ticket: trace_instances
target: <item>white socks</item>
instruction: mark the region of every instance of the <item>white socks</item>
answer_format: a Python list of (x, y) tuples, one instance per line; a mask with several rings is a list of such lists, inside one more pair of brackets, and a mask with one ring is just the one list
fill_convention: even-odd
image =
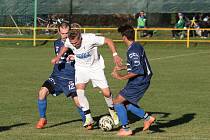
[(106, 103), (109, 108), (113, 108), (113, 104), (112, 95), (112, 93), (110, 97), (106, 97), (104, 96)]
[(79, 103), (81, 107), (84, 112), (88, 110), (89, 110), (89, 103), (86, 96), (85, 95), (85, 91), (83, 90), (78, 89), (77, 92)]

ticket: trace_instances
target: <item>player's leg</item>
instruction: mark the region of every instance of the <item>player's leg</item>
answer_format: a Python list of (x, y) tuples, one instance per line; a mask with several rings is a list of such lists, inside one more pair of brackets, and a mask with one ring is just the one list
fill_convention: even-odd
[(59, 85), (61, 88), (66, 97), (70, 99), (71, 98), (72, 98), (74, 102), (81, 117), (83, 124), (85, 123), (85, 117), (84, 112), (83, 112), (81, 107), (79, 103), (76, 91), (74, 76), (73, 74), (72, 77), (68, 77), (73, 79), (65, 79), (59, 78)]
[(121, 123), (121, 128), (117, 135), (122, 136), (127, 136), (132, 135), (132, 129), (131, 131), (129, 127), (128, 120), (127, 111), (123, 103), (127, 100), (122, 96), (119, 94), (116, 98), (115, 97), (113, 101), (114, 103), (114, 107), (117, 112), (117, 114)]
[(38, 102), (37, 100), (39, 115), (40, 118), (36, 126), (36, 128), (38, 128), (39, 129), (44, 127), (47, 123), (46, 115), (47, 103), (47, 97), (49, 94), (49, 89), (52, 89), (52, 87), (49, 81), (47, 80), (42, 86), (38, 93)]
[(77, 83), (76, 87), (77, 91), (78, 99), (80, 105), (85, 115), (86, 120), (83, 126), (89, 128), (87, 129), (91, 128), (94, 122), (93, 118), (92, 118), (90, 110), (89, 103), (86, 96), (85, 95), (85, 88), (86, 84), (82, 83)]
[(115, 125), (118, 125), (119, 123), (119, 119), (115, 110), (114, 111), (113, 98), (109, 88), (108, 87), (106, 88), (101, 88), (101, 90), (104, 96), (105, 101), (108, 107), (108, 110), (111, 116), (114, 121)]
[(78, 97), (76, 96), (72, 97), (73, 101), (74, 99), (75, 106), (76, 106), (79, 113), (81, 117), (83, 124), (84, 124), (86, 120), (85, 115), (79, 103)]
[(144, 126), (143, 131), (147, 130), (150, 126), (155, 120), (155, 117), (151, 116), (142, 109), (137, 106), (132, 104), (129, 104), (126, 106), (127, 110), (128, 110), (137, 116), (144, 119)]
[[(126, 104), (127, 111), (128, 110), (137, 116), (144, 119), (144, 126), (143, 131), (148, 129), (153, 122), (155, 121), (155, 117), (151, 116), (142, 109), (137, 105), (139, 100), (144, 96), (144, 94), (148, 88), (150, 84), (148, 83), (143, 85), (142, 85), (135, 88), (129, 88), (129, 87), (124, 90), (125, 92), (124, 92), (122, 93), (123, 97), (124, 97), (130, 102)], [(127, 94), (126, 92), (127, 91), (128, 91)], [(129, 92), (129, 95), (128, 93)]]
[(85, 122), (83, 126), (85, 127), (88, 126), (92, 126), (94, 122), (92, 117), (91, 114), (90, 110), (89, 103), (86, 96), (85, 95), (85, 91), (86, 85), (89, 81), (90, 80), (89, 73), (89, 69), (83, 68), (81, 67), (80, 69), (78, 66), (75, 72), (75, 82), (77, 91), (76, 91), (78, 96), (78, 100), (80, 105), (82, 109), (85, 114), (86, 121)]
[(103, 69), (97, 69), (99, 70), (95, 70), (95, 71), (90, 73), (91, 77), (91, 82), (92, 80), (93, 87), (99, 87), (102, 92), (106, 103), (109, 109), (108, 109), (111, 116), (114, 121), (114, 122), (116, 126), (119, 122), (118, 116), (117, 115), (114, 109), (113, 102), (113, 98), (110, 90), (105, 76), (104, 71)]

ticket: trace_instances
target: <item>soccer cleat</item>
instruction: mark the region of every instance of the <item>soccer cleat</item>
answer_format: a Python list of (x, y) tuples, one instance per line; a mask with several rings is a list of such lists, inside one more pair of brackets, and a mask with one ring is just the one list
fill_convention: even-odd
[(132, 130), (128, 129), (121, 128), (117, 134), (119, 136), (129, 136), (133, 134)]
[(84, 124), (82, 125), (88, 130), (94, 129), (93, 128), (94, 121), (92, 117), (88, 118), (86, 118), (86, 120)]
[(109, 109), (109, 112), (113, 120), (115, 125), (118, 125), (119, 123), (119, 119), (117, 113), (118, 112), (113, 111), (115, 110)]
[(93, 128), (93, 124), (88, 124), (90, 125), (83, 126), (88, 130), (92, 130)]
[(144, 124), (144, 126), (143, 131), (148, 130), (152, 123), (154, 123), (155, 119), (155, 117), (151, 116), (150, 115), (150, 119), (146, 121), (145, 119)]
[(36, 125), (37, 130), (38, 129), (42, 129), (47, 123), (47, 120), (44, 118), (40, 118), (40, 119)]

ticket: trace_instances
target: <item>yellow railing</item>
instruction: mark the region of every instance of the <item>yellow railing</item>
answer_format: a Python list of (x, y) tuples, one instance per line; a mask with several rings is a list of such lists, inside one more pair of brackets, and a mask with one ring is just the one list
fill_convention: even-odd
[[(141, 28), (139, 29), (135, 28), (135, 39), (136, 41), (149, 42), (186, 42), (186, 45), (188, 49), (190, 46), (190, 42), (209, 42), (210, 44), (210, 40), (209, 38), (204, 40), (199, 39), (194, 40), (190, 39), (190, 30), (196, 30), (198, 29), (193, 29), (189, 28), (185, 29), (165, 28)], [(138, 36), (138, 32), (143, 30), (147, 30), (164, 31), (181, 30), (186, 31), (186, 38), (184, 39), (175, 39), (177, 40), (171, 39), (153, 39), (153, 37), (152, 37), (148, 39), (143, 38), (139, 37)], [(3, 40), (19, 40), (32, 41), (37, 42), (35, 41), (46, 40), (52, 41), (56, 39), (54, 38), (41, 38), (37, 37), (36, 31), (41, 30), (46, 30), (47, 28), (45, 27), (39, 27), (35, 28), (31, 27), (18, 27), (19, 30), (31, 30), (33, 34), (31, 38), (23, 37), (1, 37), (0, 35), (0, 41)], [(117, 33), (117, 28), (80, 28), (84, 31), (82, 32), (91, 32), (92, 30), (103, 31), (116, 31)], [(16, 27), (0, 27), (0, 29), (12, 30), (16, 30), (18, 28)], [(122, 42), (122, 40), (118, 39), (113, 39), (113, 41), (118, 42)], [(210, 29), (208, 28), (203, 28), (198, 30), (206, 30), (210, 31)], [(56, 30), (56, 28), (48, 28), (50, 30)], [(36, 43), (34, 43), (34, 46), (36, 46)]]

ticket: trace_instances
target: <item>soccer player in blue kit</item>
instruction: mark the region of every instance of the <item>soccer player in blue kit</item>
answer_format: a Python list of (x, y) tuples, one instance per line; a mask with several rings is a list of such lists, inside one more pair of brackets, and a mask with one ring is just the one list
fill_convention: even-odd
[[(58, 96), (59, 94), (64, 93), (67, 98), (71, 97), (74, 101), (82, 118), (83, 124), (85, 120), (85, 116), (84, 113), (80, 107), (76, 91), (75, 82), (75, 76), (74, 61), (69, 60), (68, 62), (67, 60), (68, 56), (73, 54), (73, 53), (70, 48), (60, 59), (58, 63), (54, 65), (53, 71), (48, 80), (45, 81), (39, 91), (38, 96), (38, 107), (40, 119), (36, 125), (36, 128), (40, 129), (44, 127), (47, 123), (46, 115), (47, 105), (47, 97), (50, 93), (54, 96)], [(62, 22), (58, 27), (58, 33), (60, 34), (60, 38), (54, 42), (54, 44), (55, 54), (57, 55), (60, 51), (63, 46), (66, 39), (68, 37), (69, 27), (68, 23)]]
[[(113, 100), (114, 106), (122, 126), (118, 133), (119, 136), (128, 136), (133, 134), (128, 125), (129, 124), (127, 115), (127, 111), (131, 112), (137, 116), (144, 119), (144, 126), (143, 131), (149, 129), (150, 125), (155, 121), (155, 117), (151, 116), (138, 106), (138, 102), (144, 95), (150, 84), (150, 82), (152, 75), (152, 71), (147, 58), (146, 55), (144, 48), (138, 43), (134, 41), (135, 32), (134, 31), (133, 27), (132, 27), (128, 25), (125, 25), (118, 28), (118, 32), (120, 32), (122, 36), (124, 42), (128, 48), (127, 53), (127, 66), (117, 66), (113, 69), (112, 76), (117, 79), (120, 80), (128, 80), (127, 84), (126, 85)], [(123, 70), (123, 69), (127, 69), (127, 74), (122, 75), (117, 71)]]

